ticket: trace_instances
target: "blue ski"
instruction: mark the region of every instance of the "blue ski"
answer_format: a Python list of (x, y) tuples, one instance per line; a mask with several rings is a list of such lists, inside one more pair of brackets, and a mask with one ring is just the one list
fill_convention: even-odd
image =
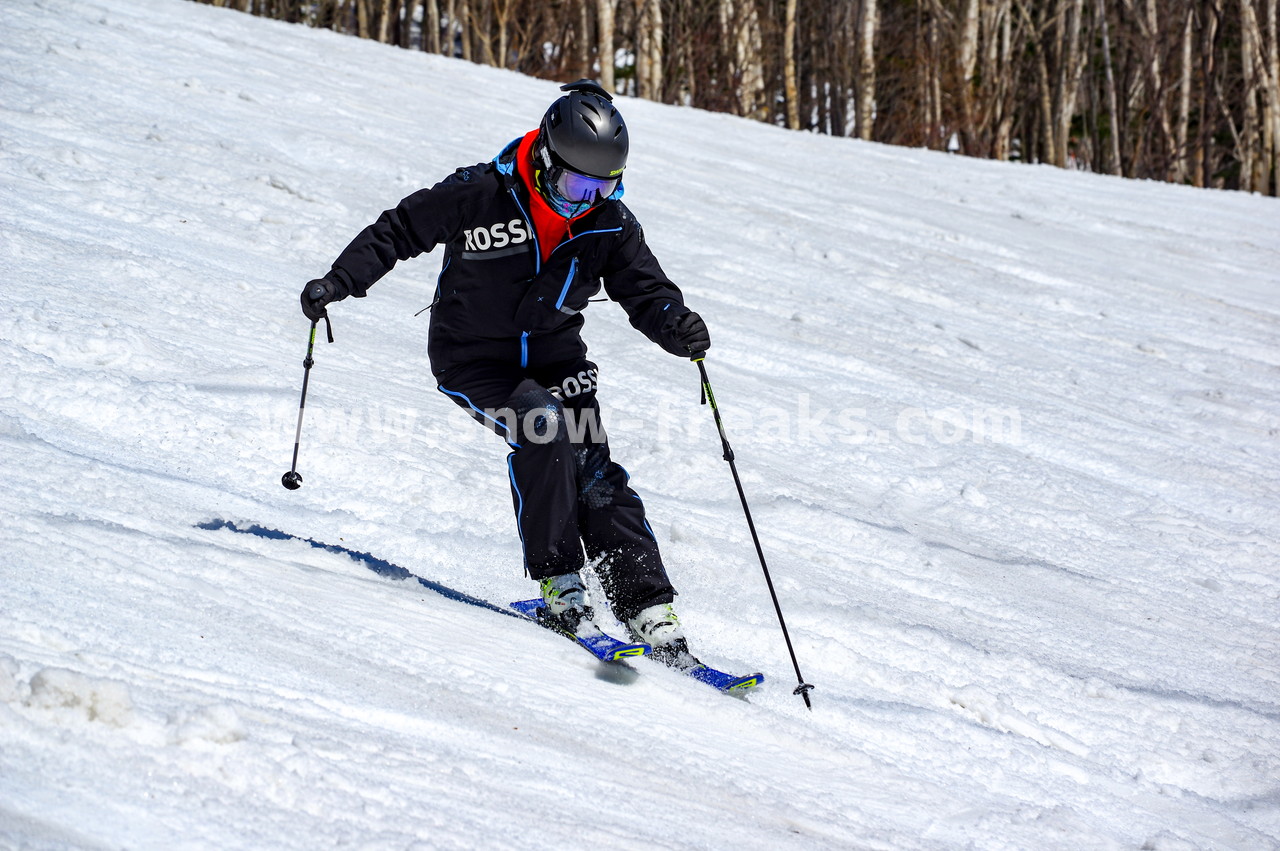
[[(592, 625), (569, 636), (603, 661), (616, 661), (650, 654), (651, 648), (645, 643), (628, 644), (608, 635)], [(722, 692), (738, 695), (742, 694), (764, 682), (764, 674), (758, 673), (742, 676), (733, 675), (710, 667), (703, 663), (686, 669), (675, 668), (683, 673)], [(512, 608), (543, 626), (558, 631), (556, 627), (546, 624), (539, 615), (543, 605), (541, 598), (510, 603)]]
[[(577, 633), (562, 633), (573, 639), (602, 661), (616, 662), (629, 658), (647, 655), (651, 649), (646, 643), (627, 643), (614, 638), (601, 631), (594, 624), (584, 623)], [(557, 628), (546, 623), (539, 615), (539, 610), (543, 608), (543, 599), (537, 599), (513, 602), (509, 606), (541, 625), (559, 632)]]

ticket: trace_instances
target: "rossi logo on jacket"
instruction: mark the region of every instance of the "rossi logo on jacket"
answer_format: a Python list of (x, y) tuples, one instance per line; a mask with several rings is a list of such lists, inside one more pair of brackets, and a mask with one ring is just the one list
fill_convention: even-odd
[(528, 229), (523, 219), (516, 218), (504, 223), (500, 222), (487, 227), (477, 227), (464, 231), (465, 241), (465, 250), (482, 252), (527, 242), (531, 238)]

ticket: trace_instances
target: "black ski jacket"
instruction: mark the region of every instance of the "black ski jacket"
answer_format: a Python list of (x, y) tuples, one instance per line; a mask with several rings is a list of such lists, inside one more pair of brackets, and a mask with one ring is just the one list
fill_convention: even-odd
[(621, 200), (621, 186), (609, 199), (573, 223), (571, 234), (543, 261), (530, 215), (528, 191), (516, 170), (517, 138), (491, 162), (461, 168), (435, 186), (412, 193), (359, 234), (337, 258), (328, 276), (336, 285), (339, 297), (361, 296), (398, 262), (446, 246), (430, 324), (428, 350), (434, 375), (438, 377), (454, 366), (478, 360), (492, 360), (534, 368), (585, 356), (586, 347), (581, 338), (582, 310), (603, 285), (608, 296), (622, 305), (632, 325), (672, 354), (681, 354), (672, 337), (678, 319), (688, 312), (679, 289), (665, 274), (645, 242), (641, 226)]

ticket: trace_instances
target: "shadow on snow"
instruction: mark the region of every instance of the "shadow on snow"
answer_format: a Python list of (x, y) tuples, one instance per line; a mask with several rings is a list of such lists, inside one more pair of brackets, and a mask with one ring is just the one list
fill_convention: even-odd
[(302, 541), (315, 548), (333, 553), (346, 555), (378, 575), (393, 579), (414, 579), (422, 586), (448, 599), (496, 612), (506, 616), (521, 618), (516, 612), (449, 587), (441, 583), (418, 576), (407, 569), (366, 552), (357, 551), (338, 545), (325, 543), (256, 524), (238, 525), (234, 522), (222, 519), (215, 519), (194, 525), (198, 528), (208, 530), (225, 530), (271, 540), (291, 540)]

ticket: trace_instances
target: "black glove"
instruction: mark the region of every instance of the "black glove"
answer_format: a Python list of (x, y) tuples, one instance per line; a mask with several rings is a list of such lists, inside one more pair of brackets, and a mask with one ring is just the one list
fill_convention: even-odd
[(333, 282), (327, 278), (313, 280), (307, 283), (300, 296), (302, 309), (307, 318), (314, 322), (318, 321), (326, 316), (326, 306), (330, 303), (339, 299), (337, 288)]
[(697, 313), (690, 311), (678, 319), (672, 331), (671, 339), (677, 352), (691, 355), (705, 352), (711, 344), (709, 331), (705, 323)]

